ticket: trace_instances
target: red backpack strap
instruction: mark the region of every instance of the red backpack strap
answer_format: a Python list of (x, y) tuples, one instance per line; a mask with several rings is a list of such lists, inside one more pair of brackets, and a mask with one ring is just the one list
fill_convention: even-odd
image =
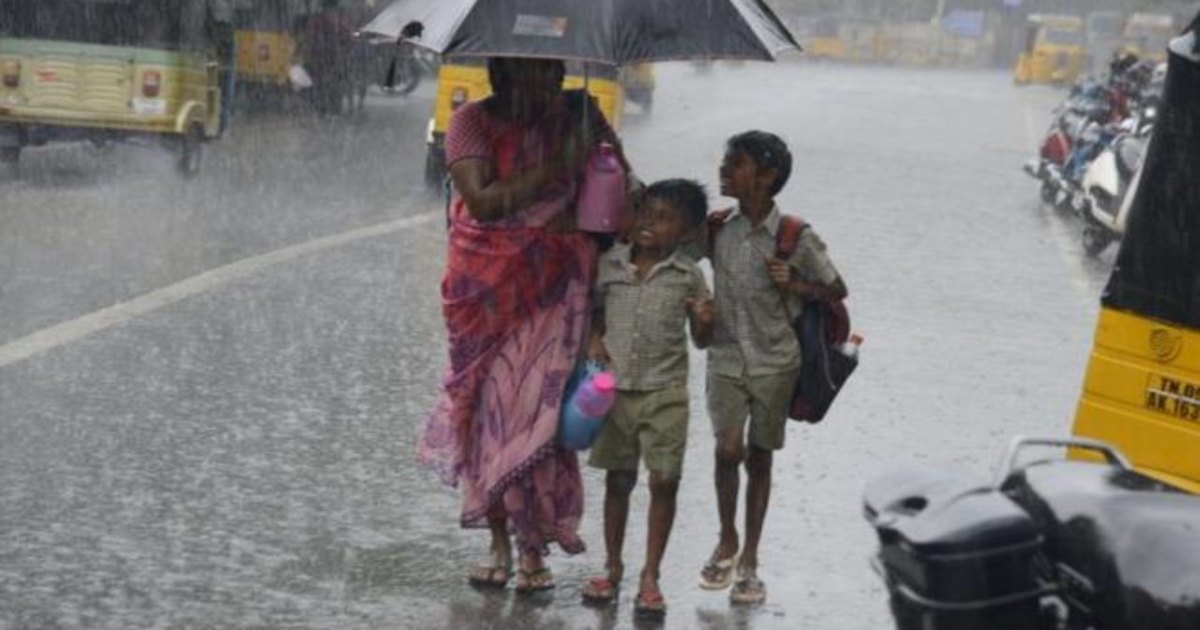
[(809, 224), (799, 217), (788, 215), (782, 215), (776, 234), (776, 244), (775, 257), (786, 261), (797, 251), (800, 237)]
[(708, 255), (711, 259), (715, 250), (715, 244), (717, 235), (723, 227), (731, 218), (736, 208), (725, 208), (709, 214), (707, 218), (706, 242)]

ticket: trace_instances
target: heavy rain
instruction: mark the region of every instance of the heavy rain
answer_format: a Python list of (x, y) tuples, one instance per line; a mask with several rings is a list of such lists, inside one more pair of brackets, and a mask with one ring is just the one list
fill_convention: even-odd
[[(595, 0), (0, 0), (0, 629), (771, 628), (1200, 628), (1198, 560), (1159, 563), (1196, 538), (1171, 528), (1198, 515), (1189, 493), (1200, 492), (1200, 299), (1197, 234), (1196, 147), (1200, 48), (1185, 33), (1200, 4), (1162, 0)], [(626, 247), (634, 259), (664, 246), (649, 208), (683, 203), (650, 185), (677, 177), (703, 184), (708, 210), (737, 209), (732, 220), (680, 249), (710, 249), (696, 265), (715, 298), (713, 346), (688, 341), (677, 476), (676, 516), (656, 577), (642, 572), (668, 465), (644, 463), (628, 501), (622, 577), (606, 571), (606, 496), (619, 476), (588, 464), (598, 455), (557, 444), (558, 409), (576, 404), (547, 368), (545, 391), (513, 384), (521, 414), (549, 418), (549, 456), (469, 453), (476, 458), (529, 457), (473, 498), (485, 504), (470, 528), (460, 527), (478, 481), (468, 460), (456, 489), (439, 480), (430, 419), (443, 413), (463, 360), (463, 329), (501, 318), (502, 291), (480, 292), (456, 321), (454, 263), (490, 232), (571, 244), (580, 262), (582, 319), (555, 324), (584, 336), (561, 344), (569, 372), (593, 354), (592, 335), (617, 336), (612, 295), (595, 289), (597, 248)], [(810, 224), (836, 281), (811, 281), (810, 256), (787, 272), (807, 311), (845, 287), (859, 364), (820, 423), (787, 421), (781, 449), (758, 441), (767, 403), (755, 399), (742, 467), (721, 459), (710, 399), (731, 334), (729, 285), (711, 260), (758, 201)], [(596, 157), (571, 157), (572, 141), (608, 137), (620, 146), (622, 225), (588, 236), (573, 221), (583, 202), (570, 167), (526, 163), (530, 140), (482, 159), (459, 112), (490, 112), (473, 101), (536, 82), (488, 57), (566, 58), (559, 81), (597, 97), (562, 110), (590, 122), (549, 134), (558, 158), (590, 172)], [(1039, 466), (1088, 473), (1127, 465), (1112, 486), (1140, 492), (1142, 539), (1099, 557), (1143, 556), (1153, 569), (1081, 575), (1058, 531), (1020, 498), (1046, 491)], [(980, 551), (995, 508), (975, 508), (952, 527), (921, 514), (952, 511), (963, 494), (985, 494), (1031, 523), (1029, 565), (943, 567)], [(1115, 445), (1110, 465), (1053, 458), (993, 484), (1006, 447), (1016, 435), (1089, 438)], [(516, 313), (568, 308), (548, 269), (567, 264), (539, 250), (518, 266), (546, 285), (513, 306)], [(766, 452), (770, 494), (755, 565), (745, 557), (749, 477)], [(777, 194), (761, 196), (782, 169), (770, 152), (728, 142), (749, 129), (777, 135), (791, 152), (790, 178)], [(722, 471), (741, 471), (733, 554), (722, 554), (718, 493)], [(1133, 535), (1080, 507), (1073, 535), (1107, 544)], [(498, 510), (515, 570), (489, 552), (488, 522)], [(478, 397), (458, 417), (479, 425), (507, 412)], [(677, 310), (676, 331), (703, 329), (703, 298)], [(762, 265), (763, 311), (791, 311)], [(571, 198), (551, 222), (527, 226), (557, 195)], [(1136, 432), (1113, 428), (1102, 410), (1122, 405)], [(521, 523), (541, 518), (543, 486), (563, 522)], [(661, 270), (617, 267), (646, 288)], [(539, 102), (513, 97), (509, 127)], [(711, 578), (726, 555), (730, 585)], [(607, 593), (597, 593), (598, 577), (621, 577)], [(618, 405), (633, 392), (618, 370)], [(615, 407), (600, 438), (614, 444)], [(629, 13), (637, 27), (599, 21)], [(642, 434), (642, 455), (663, 445)], [(602, 294), (611, 301), (582, 327)], [(751, 157), (749, 177), (729, 162)], [(1103, 338), (1114, 359), (1098, 365)], [(501, 399), (504, 385), (477, 385)]]

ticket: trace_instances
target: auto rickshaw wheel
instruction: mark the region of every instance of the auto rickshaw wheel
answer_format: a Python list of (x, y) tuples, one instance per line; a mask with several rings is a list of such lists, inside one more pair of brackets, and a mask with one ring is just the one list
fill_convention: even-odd
[(443, 162), (440, 156), (431, 148), (429, 148), (426, 155), (424, 173), (424, 180), (427, 187), (431, 190), (435, 191), (440, 190), (443, 186), (446, 174)]
[(183, 176), (188, 178), (195, 177), (200, 171), (203, 152), (203, 143), (204, 135), (203, 128), (198, 124), (192, 124), (179, 141), (177, 164), (177, 170)]
[(1094, 225), (1089, 225), (1084, 228), (1082, 236), (1082, 242), (1085, 253), (1090, 257), (1096, 257), (1107, 248), (1113, 239), (1112, 235), (1102, 227)]

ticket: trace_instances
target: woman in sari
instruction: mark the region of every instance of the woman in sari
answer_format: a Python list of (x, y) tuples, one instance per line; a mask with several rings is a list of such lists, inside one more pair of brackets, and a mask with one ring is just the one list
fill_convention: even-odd
[(518, 550), (517, 589), (521, 591), (552, 589), (554, 580), (542, 561), (552, 542), (571, 554), (585, 549), (577, 531), (583, 508), (582, 480), (575, 454), (555, 441), (564, 388), (586, 340), (590, 311), (589, 295), (597, 253), (592, 238), (574, 230), (573, 207), (583, 160), (597, 141), (617, 142), (612, 130), (584, 93), (563, 92), (564, 63), (552, 60), (494, 58), (488, 65), (493, 97), (464, 105), (453, 116), (446, 138), (446, 160), (456, 192), (451, 206), (447, 268), (441, 288), (451, 361), (439, 399), (420, 442), (418, 457), (437, 471), (445, 483), (462, 487), (461, 526), (491, 530), (491, 562), (470, 571), (469, 582), (479, 586), (505, 586), (512, 574), (512, 533)]

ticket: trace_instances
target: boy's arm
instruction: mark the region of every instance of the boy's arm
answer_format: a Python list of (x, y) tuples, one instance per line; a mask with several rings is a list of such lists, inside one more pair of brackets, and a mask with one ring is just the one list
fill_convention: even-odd
[(715, 304), (704, 278), (701, 274), (697, 273), (697, 282), (693, 298), (688, 299), (685, 303), (685, 307), (688, 314), (689, 326), (693, 342), (699, 349), (705, 349), (711, 344), (715, 322)]
[(605, 307), (606, 291), (599, 273), (592, 290), (592, 320), (587, 351), (587, 358), (606, 365), (612, 361), (603, 342), (606, 329), (605, 321)]

